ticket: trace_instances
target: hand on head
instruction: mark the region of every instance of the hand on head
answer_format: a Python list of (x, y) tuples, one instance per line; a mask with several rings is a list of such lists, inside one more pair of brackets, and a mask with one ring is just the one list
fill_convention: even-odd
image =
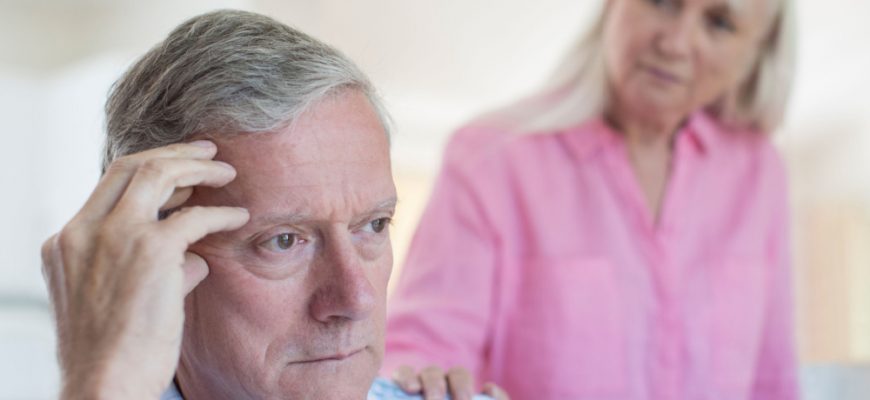
[[(213, 142), (201, 141), (195, 143), (171, 145), (120, 158), (113, 162), (84, 206), (60, 232), (46, 241), (42, 250), (44, 275), (48, 285), (58, 329), (60, 362), (63, 374), (64, 397), (108, 396), (127, 399), (129, 395), (146, 393), (158, 396), (170, 382), (178, 359), (182, 333), (184, 296), (208, 275), (208, 266), (202, 258), (186, 250), (190, 245), (210, 233), (239, 228), (249, 220), (248, 211), (233, 207), (199, 207), (181, 208), (164, 220), (158, 220), (158, 212), (181, 206), (192, 193), (192, 187), (198, 185), (220, 187), (233, 180), (237, 172), (228, 164), (212, 160), (217, 150)], [(124, 373), (131, 368), (139, 373)]]

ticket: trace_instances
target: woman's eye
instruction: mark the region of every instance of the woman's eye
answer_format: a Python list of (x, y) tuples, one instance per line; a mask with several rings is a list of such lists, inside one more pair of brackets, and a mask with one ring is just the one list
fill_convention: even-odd
[(674, 1), (672, 0), (647, 0), (649, 3), (656, 7), (673, 6), (672, 2)]
[(380, 233), (386, 228), (390, 221), (390, 218), (381, 218), (371, 221), (368, 225), (374, 233)]
[(290, 233), (282, 233), (277, 235), (262, 243), (261, 245), (266, 248), (272, 251), (279, 252), (287, 251), (288, 250), (301, 241), (296, 234)]
[(735, 32), (735, 27), (733, 23), (727, 16), (719, 15), (712, 15), (708, 17), (708, 21), (711, 26), (716, 29), (731, 32)]

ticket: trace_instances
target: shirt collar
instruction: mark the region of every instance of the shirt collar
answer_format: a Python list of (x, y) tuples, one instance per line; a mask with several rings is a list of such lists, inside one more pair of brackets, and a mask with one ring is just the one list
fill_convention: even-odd
[(583, 161), (597, 154), (602, 150), (619, 144), (620, 138), (618, 133), (613, 130), (602, 118), (595, 118), (576, 126), (559, 132), (556, 134), (576, 156), (579, 160)]
[(169, 386), (160, 397), (160, 400), (185, 400), (181, 394), (179, 389), (176, 384), (174, 378)]
[(686, 135), (690, 137), (693, 143), (701, 153), (706, 154), (712, 151), (716, 148), (715, 142), (719, 133), (722, 129), (718, 122), (705, 111), (698, 111), (690, 116), (682, 130)]
[[(568, 147), (582, 160), (588, 159), (604, 149), (608, 149), (623, 145), (622, 134), (617, 131), (601, 117), (597, 117), (574, 127), (566, 129), (557, 133), (565, 142)], [(706, 154), (715, 148), (715, 141), (720, 128), (717, 122), (704, 111), (699, 111), (689, 116), (677, 133), (676, 140), (687, 140), (695, 150), (702, 154)]]

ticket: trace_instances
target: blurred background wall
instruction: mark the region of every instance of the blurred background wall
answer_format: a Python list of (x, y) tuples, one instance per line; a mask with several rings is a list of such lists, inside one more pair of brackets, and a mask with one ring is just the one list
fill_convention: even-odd
[[(438, 2), (397, 0), (344, 1), (336, 0), (151, 0), (0, 0), (0, 183), (0, 399), (52, 398), (59, 382), (53, 355), (54, 339), (38, 256), (40, 243), (76, 212), (97, 181), (102, 132), (102, 108), (109, 86), (127, 66), (183, 20), (201, 12), (228, 7), (263, 12), (329, 42), (357, 61), (379, 87), (397, 123), (393, 154), (401, 202), (393, 237), (398, 268), (439, 164), (442, 148), (452, 129), (479, 112), (502, 104), (533, 89), (553, 67), (565, 48), (591, 18), (599, 0), (443, 0)], [(798, 75), (787, 123), (775, 137), (790, 166), (793, 197), (794, 242), (800, 349), (810, 396), (831, 396), (820, 388), (848, 375), (826, 372), (829, 365), (848, 367), (870, 362), (870, 82), (870, 2), (855, 0), (798, 1), (800, 26)]]

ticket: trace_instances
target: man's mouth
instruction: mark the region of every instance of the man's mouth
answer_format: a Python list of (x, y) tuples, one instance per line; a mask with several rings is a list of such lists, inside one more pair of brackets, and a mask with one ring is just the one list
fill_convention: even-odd
[(360, 348), (355, 350), (344, 352), (335, 353), (330, 355), (308, 359), (294, 362), (291, 364), (304, 364), (324, 362), (335, 361), (343, 361), (361, 353), (365, 348)]

